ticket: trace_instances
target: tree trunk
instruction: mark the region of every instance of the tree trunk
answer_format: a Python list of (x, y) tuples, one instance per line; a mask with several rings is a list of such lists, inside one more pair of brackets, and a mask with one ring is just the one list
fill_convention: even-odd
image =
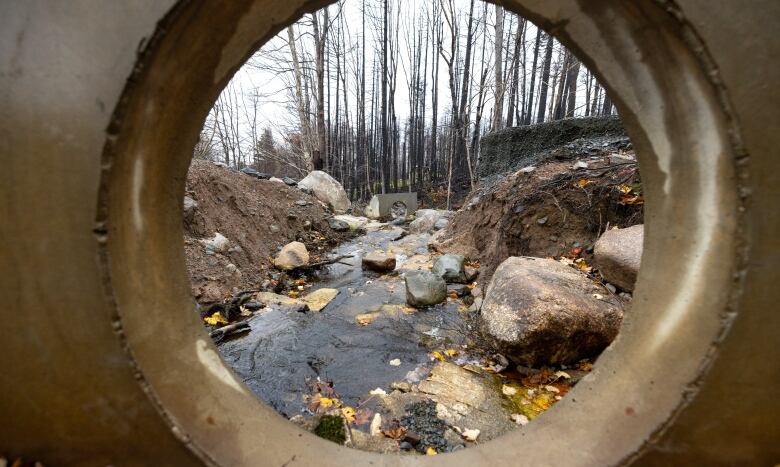
[(546, 102), (549, 83), (553, 49), (553, 37), (547, 34), (547, 42), (541, 78), (541, 82), (539, 98), (539, 108), (536, 123), (541, 123), (545, 121)]

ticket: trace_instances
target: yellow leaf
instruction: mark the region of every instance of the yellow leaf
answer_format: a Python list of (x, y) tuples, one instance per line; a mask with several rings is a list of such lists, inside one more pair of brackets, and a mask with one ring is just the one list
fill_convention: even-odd
[(623, 193), (626, 194), (630, 193), (632, 191), (632, 187), (625, 184), (622, 184), (618, 186), (618, 190)]
[(445, 354), (450, 357), (453, 357), (459, 354), (460, 353), (458, 350), (454, 349), (449, 349), (445, 351)]
[(337, 401), (337, 399), (324, 397), (320, 397), (319, 399), (319, 403), (321, 407), (325, 407), (325, 408), (333, 406)]
[(355, 421), (356, 413), (355, 409), (347, 406), (348, 407), (343, 407), (341, 410), (342, 416), (346, 419), (348, 423), (352, 423)]
[(578, 187), (583, 188), (591, 182), (587, 179), (583, 179), (585, 178), (578, 180), (577, 185)]
[(214, 326), (218, 325), (219, 324), (228, 324), (228, 321), (222, 316), (220, 312), (215, 312), (214, 314), (210, 316), (204, 317), (204, 321), (208, 324)]
[(433, 455), (437, 455), (437, 453), (436, 449), (432, 447), (428, 447), (426, 450), (426, 455), (433, 456)]
[(435, 351), (430, 355), (434, 358), (440, 361), (445, 361), (445, 358), (442, 353), (438, 351)]

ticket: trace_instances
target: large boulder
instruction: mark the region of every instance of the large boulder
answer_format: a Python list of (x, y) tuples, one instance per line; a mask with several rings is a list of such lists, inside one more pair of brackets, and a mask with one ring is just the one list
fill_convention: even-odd
[(594, 245), (594, 256), (595, 264), (605, 280), (625, 290), (632, 291), (636, 280), (640, 265), (643, 246), (643, 225), (639, 224), (623, 229), (613, 229), (605, 232)]
[(437, 221), (440, 217), (439, 213), (433, 209), (421, 209), (415, 212), (415, 220), (410, 223), (409, 227), (409, 231), (414, 234), (424, 233), (432, 231)]
[(345, 190), (339, 182), (323, 171), (313, 171), (297, 184), (301, 188), (311, 190), (315, 197), (330, 207), (335, 213), (344, 213), (350, 208), (351, 204)]
[(553, 365), (575, 362), (581, 359), (597, 355), (616, 337), (622, 320), (622, 311), (617, 302), (586, 276), (574, 269), (555, 260), (525, 257), (510, 257), (498, 266), (492, 278), (481, 309), (481, 319), (484, 330), (494, 341), (502, 352), (516, 362), (528, 365)]
[(440, 277), (430, 272), (424, 271), (418, 271), (416, 272), (410, 272), (405, 275), (406, 296), (408, 304), (414, 307), (422, 307), (434, 305), (442, 302), (446, 299), (447, 287), (445, 281)]
[(434, 262), (432, 272), (438, 276), (443, 278), (447, 283), (464, 283), (466, 280), (466, 276), (464, 270), (464, 256), (457, 254), (446, 254), (437, 258)]
[(309, 254), (304, 244), (300, 242), (294, 241), (284, 246), (274, 259), (274, 264), (278, 269), (285, 270), (289, 270), (308, 265), (309, 261)]

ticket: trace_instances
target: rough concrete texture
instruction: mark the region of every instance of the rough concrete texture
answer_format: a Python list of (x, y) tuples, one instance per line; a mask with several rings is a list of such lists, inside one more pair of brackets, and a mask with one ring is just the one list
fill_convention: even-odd
[(612, 137), (625, 137), (625, 131), (617, 115), (608, 117), (594, 117), (572, 118), (532, 125), (507, 128), (486, 134), (481, 141), (478, 170), (478, 176), (482, 178), (531, 165), (548, 150), (562, 146), (579, 138)]
[(641, 263), (642, 251), (644, 236), (644, 225), (639, 224), (623, 229), (611, 229), (602, 234), (594, 246), (594, 260), (603, 278), (607, 281), (627, 291), (633, 291)]
[(532, 366), (566, 364), (597, 355), (616, 337), (622, 320), (623, 313), (618, 303), (602, 288), (593, 283), (588, 277), (571, 267), (552, 259), (521, 257), (510, 257), (497, 268), (486, 292), (480, 316), (485, 332), (506, 356), (519, 363)]
[(646, 254), (631, 313), (618, 339), (600, 358), (593, 372), (550, 412), (519, 431), (451, 456), (397, 460), (345, 449), (300, 431), (257, 400), (220, 360), (192, 307), (182, 248), (181, 214), (185, 175), (193, 146), (212, 102), (242, 61), (283, 25), (323, 2), (260, 0), (176, 3), (140, 0), (136, 2), (72, 2), (64, 9), (37, 2), (0, 2), (0, 198), (4, 201), (0, 226), (0, 293), (6, 300), (1, 312), (6, 329), (0, 353), (15, 364), (4, 367), (2, 387), (0, 438), (3, 451), (52, 465), (343, 465), (390, 464), (471, 466), (525, 463), (529, 465), (774, 465), (780, 457), (780, 408), (775, 381), (780, 381), (780, 349), (772, 345), (780, 331), (778, 272), (773, 261), (780, 229), (779, 94), (773, 83), (780, 82), (779, 2), (768, 0), (711, 3), (701, 0), (654, 1), (508, 0), (502, 4), (553, 32), (599, 74), (615, 101), (638, 154), (647, 196)]
[(388, 219), (392, 217), (392, 208), (395, 203), (402, 203), (406, 209), (406, 213), (410, 214), (416, 211), (418, 205), (416, 192), (407, 192), (403, 193), (377, 194), (372, 197), (366, 209), (366, 216), (371, 219)]

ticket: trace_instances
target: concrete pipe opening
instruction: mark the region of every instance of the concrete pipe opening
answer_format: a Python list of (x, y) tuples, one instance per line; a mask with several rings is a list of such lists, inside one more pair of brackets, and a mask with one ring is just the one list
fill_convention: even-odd
[[(70, 372), (56, 373), (58, 384), (74, 388), (74, 401), (105, 418), (90, 428), (88, 416), (70, 415), (66, 402), (50, 398), (49, 388), (23, 396), (17, 387), (9, 400), (25, 401), (7, 413), (20, 417), (33, 406), (50, 407), (56, 429), (36, 439), (43, 425), (37, 419), (0, 432), (11, 451), (67, 463), (117, 462), (142, 463), (155, 457), (172, 464), (263, 465), (593, 465), (699, 459), (708, 462), (749, 462), (777, 455), (770, 443), (779, 430), (763, 417), (739, 432), (732, 445), (707, 446), (706, 439), (722, 441), (728, 430), (722, 427), (694, 429), (709, 409), (714, 410), (730, 364), (749, 354), (744, 329), (734, 336), (729, 327), (741, 318), (739, 307), (746, 259), (743, 197), (746, 184), (741, 136), (726, 90), (701, 39), (676, 6), (667, 2), (507, 0), (503, 6), (536, 22), (573, 50), (606, 84), (637, 150), (647, 198), (645, 252), (631, 316), (627, 316), (617, 341), (602, 355), (592, 374), (556, 407), (523, 430), (468, 450), (437, 457), (382, 456), (340, 447), (297, 429), (257, 399), (224, 364), (193, 312), (182, 248), (181, 203), (191, 152), (209, 107), (235, 71), (257, 47), (281, 28), (325, 2), (259, 0), (218, 3), (179, 3), (166, 14), (143, 49), (120, 98), (108, 101), (114, 109), (100, 165), (99, 159), (77, 160), (74, 179), (93, 183), (63, 203), (69, 211), (83, 210), (89, 199), (97, 203), (96, 245), (57, 254), (53, 260), (64, 265), (76, 254), (85, 258), (59, 270), (63, 276), (85, 270), (81, 292), (91, 291), (94, 309), (104, 311), (83, 326), (95, 332), (93, 358), (101, 360), (91, 371), (73, 359), (90, 355), (72, 347), (69, 338), (52, 339), (30, 363), (10, 372), (12, 382), (36, 374), (35, 363), (57, 360), (46, 353), (62, 351), (62, 362)], [(126, 28), (116, 34), (119, 43), (156, 21), (161, 7), (144, 12), (99, 7), (77, 11), (74, 22), (131, 16)], [(73, 131), (92, 150), (101, 115), (90, 115), (84, 131)], [(3, 344), (16, 354), (34, 339), (27, 331)], [(36, 28), (56, 20), (54, 13), (30, 6)], [(15, 123), (3, 117), (4, 129), (29, 125), (42, 115), (26, 114)], [(88, 381), (107, 381), (105, 367), (117, 368), (122, 377), (89, 388)], [(7, 158), (24, 178), (8, 181), (13, 184), (32, 179), (16, 158)], [(18, 303), (29, 309), (34, 288), (24, 290)], [(64, 312), (45, 326), (66, 330)], [(122, 72), (107, 66), (98, 70), (110, 81)], [(777, 366), (765, 365), (763, 376), (778, 375)], [(63, 228), (79, 231), (83, 215)], [(7, 52), (15, 46), (3, 46), (3, 56), (24, 60)], [(98, 54), (95, 59), (110, 64), (110, 54)], [(72, 305), (89, 303), (68, 295)], [(43, 282), (55, 284), (57, 275), (52, 273)], [(16, 98), (8, 98), (12, 109), (21, 105)], [(96, 74), (84, 78), (105, 85)], [(694, 3), (691, 12), (708, 8)], [(20, 239), (23, 225), (11, 237)], [(138, 397), (140, 386), (149, 400)], [(761, 412), (748, 403), (752, 415)]]

